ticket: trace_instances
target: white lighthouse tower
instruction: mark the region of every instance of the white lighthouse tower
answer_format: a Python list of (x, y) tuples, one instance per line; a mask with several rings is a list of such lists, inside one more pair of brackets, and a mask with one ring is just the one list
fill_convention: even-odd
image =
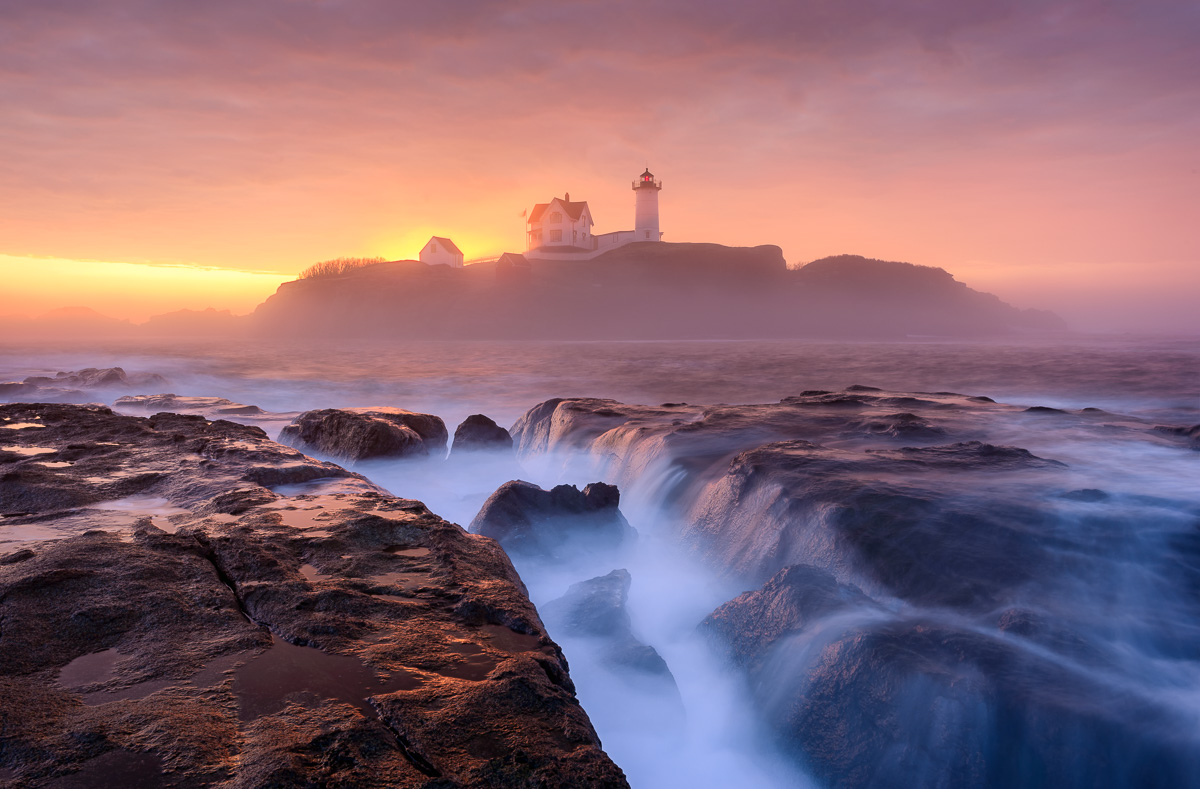
[(527, 247), (524, 258), (538, 260), (588, 260), (634, 242), (661, 241), (658, 207), (658, 198), (662, 185), (647, 168), (632, 184), (636, 196), (635, 213), (635, 229), (595, 234), (592, 228), (594, 224), (587, 201), (570, 201), (569, 196), (556, 197), (545, 203), (535, 204), (527, 214), (526, 225)]
[(637, 181), (632, 182), (636, 197), (635, 220), (635, 235), (637, 241), (661, 241), (661, 234), (659, 228), (658, 195), (662, 185), (647, 168)]

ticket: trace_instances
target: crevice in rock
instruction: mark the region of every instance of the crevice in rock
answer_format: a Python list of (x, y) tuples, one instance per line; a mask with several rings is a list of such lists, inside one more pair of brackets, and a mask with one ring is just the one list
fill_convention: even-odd
[(236, 583), (222, 565), (215, 551), (203, 535), (193, 535), (197, 543), (202, 548), (201, 554), (213, 567), (218, 578), (232, 593), (239, 611), (247, 621), (265, 630), (269, 630), (268, 626), (254, 619), (249, 612), (237, 589)]
[[(213, 567), (218, 578), (232, 593), (240, 613), (248, 622), (270, 632), (269, 626), (254, 619), (249, 612), (237, 589), (236, 582), (222, 565), (215, 551), (204, 535), (196, 534), (194, 538), (201, 549), (201, 554)], [(387, 722), (377, 708), (372, 703), (372, 708), (378, 721), (392, 734), (399, 751), (418, 771), (432, 778), (442, 777), (442, 773), (425, 758), (416, 752), (410, 741), (393, 726)]]
[(402, 755), (420, 772), (430, 777), (437, 778), (442, 777), (442, 773), (420, 754), (416, 752), (411, 742), (396, 728), (392, 725), (376, 710), (379, 720), (392, 734)]

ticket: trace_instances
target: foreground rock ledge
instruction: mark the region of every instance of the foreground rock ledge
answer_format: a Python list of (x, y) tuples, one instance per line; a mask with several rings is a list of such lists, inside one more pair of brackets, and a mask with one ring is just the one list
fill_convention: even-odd
[[(403, 787), (624, 787), (627, 781), (606, 755), (577, 700), (560, 649), (548, 638), (510, 563), (496, 543), (441, 520), (418, 502), (389, 497), (358, 476), (270, 441), (259, 428), (166, 413), (147, 419), (117, 415), (103, 407), (14, 404), (0, 407), (0, 730), (0, 785), (47, 787), (120, 779), (137, 786), (239, 787), (286, 786)], [(306, 484), (308, 492), (284, 497), (269, 488)]]

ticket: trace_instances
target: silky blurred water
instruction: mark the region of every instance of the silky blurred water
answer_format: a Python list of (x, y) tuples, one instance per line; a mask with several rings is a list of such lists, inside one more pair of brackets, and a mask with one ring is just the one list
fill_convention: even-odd
[[(811, 389), (839, 390), (854, 383), (901, 391), (954, 391), (1024, 406), (1095, 407), (1169, 426), (1200, 423), (1200, 340), (1174, 337), (1077, 337), (1053, 341), (845, 343), (791, 341), (570, 343), (457, 342), (241, 345), (179, 344), (82, 345), (74, 348), (0, 345), (0, 382), (88, 367), (122, 366), (126, 371), (159, 373), (175, 395), (219, 396), (272, 411), (382, 404), (439, 415), (451, 429), (470, 413), (485, 413), (507, 427), (533, 405), (553, 397), (604, 397), (632, 403), (688, 402), (701, 404), (770, 402)], [(988, 425), (990, 440), (1019, 446), (1069, 465), (1061, 481), (1075, 488), (1103, 488), (1114, 495), (1106, 504), (1050, 501), (1064, 563), (1029, 602), (1087, 636), (1108, 654), (1109, 666), (1101, 674), (1067, 663), (1094, 682), (1200, 723), (1200, 636), (1193, 624), (1194, 603), (1171, 569), (1192, 559), (1178, 541), (1192, 534), (1200, 498), (1199, 452), (1117, 433), (1107, 436), (1070, 427), (1038, 428), (1019, 420)], [(670, 705), (628, 688), (597, 664), (588, 644), (561, 638), (582, 701), (609, 751), (637, 787), (808, 786), (809, 779), (771, 746), (742, 678), (712, 661), (696, 634), (696, 624), (713, 608), (744, 590), (697, 565), (672, 542), (675, 514), (660, 507), (662, 481), (649, 476), (623, 492), (622, 508), (643, 537), (624, 555), (594, 557), (580, 566), (518, 566), (536, 605), (561, 596), (569, 584), (625, 566), (634, 577), (629, 606), (636, 635), (659, 650), (673, 671), (687, 716), (678, 732), (657, 723), (670, 716)], [(355, 468), (397, 495), (421, 499), (442, 516), (465, 526), (494, 488), (515, 475), (545, 486), (561, 482), (583, 485), (603, 475), (602, 467), (574, 474), (528, 457), (520, 468), (511, 461), (371, 461)], [(915, 610), (890, 601), (903, 614), (975, 628), (953, 611)], [(156, 394), (161, 392), (105, 390), (94, 399), (110, 403), (120, 394)], [(813, 633), (846, 629), (834, 621)], [(915, 717), (909, 724), (917, 731), (928, 722)]]

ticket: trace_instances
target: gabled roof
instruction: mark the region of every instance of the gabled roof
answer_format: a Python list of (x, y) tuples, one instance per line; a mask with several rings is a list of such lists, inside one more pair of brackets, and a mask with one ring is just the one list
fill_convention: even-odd
[(463, 254), (460, 249), (456, 246), (452, 240), (442, 237), (433, 236), (429, 241), (437, 241), (445, 247), (457, 254)]
[(529, 266), (529, 263), (523, 254), (507, 252), (501, 255), (497, 262), (500, 263), (509, 264), (517, 266)]
[(586, 209), (590, 216), (590, 212), (586, 201), (575, 201), (569, 202), (559, 198), (554, 198), (549, 203), (536, 204), (530, 214), (528, 222), (535, 223), (541, 220), (543, 215), (552, 203), (557, 202), (572, 220), (578, 220)]

